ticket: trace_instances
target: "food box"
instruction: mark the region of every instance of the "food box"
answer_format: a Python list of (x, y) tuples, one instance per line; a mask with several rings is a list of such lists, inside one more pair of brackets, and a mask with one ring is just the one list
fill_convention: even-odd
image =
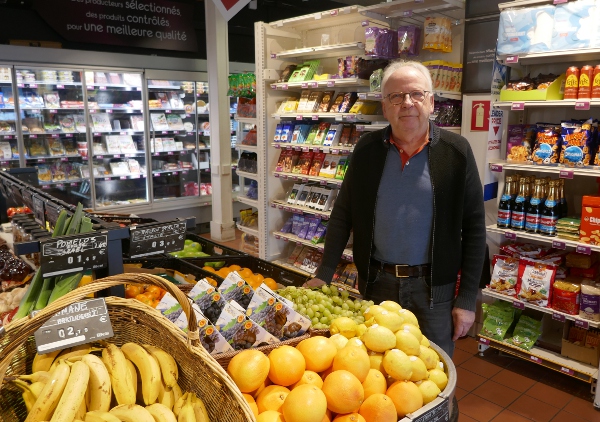
[(508, 90), (504, 86), (500, 93), (500, 101), (524, 101), (547, 100), (563, 100), (564, 94), (565, 79), (565, 74), (561, 74), (547, 89), (541, 90), (518, 91), (512, 90)]
[(589, 364), (595, 367), (599, 365), (600, 351), (597, 347), (588, 347), (580, 345), (575, 344), (566, 339), (562, 339), (561, 355), (581, 362)]
[(254, 294), (254, 291), (250, 285), (235, 271), (230, 273), (229, 273), (219, 287), (219, 291), (226, 302), (233, 300), (244, 309), (247, 308)]
[(112, 127), (110, 121), (110, 119), (107, 113), (97, 113), (91, 115), (93, 126), (93, 130), (99, 132), (108, 132), (112, 131)]
[(600, 244), (600, 197), (596, 196), (583, 196), (582, 200), (581, 223), (579, 234), (580, 234), (580, 242), (595, 245)]
[(217, 328), (223, 336), (233, 348), (235, 350), (243, 350), (255, 347), (278, 343), (278, 339), (270, 334), (263, 328), (251, 320), (246, 318), (244, 309), (239, 306), (235, 301), (230, 301), (223, 309), (216, 324)]
[(202, 312), (211, 322), (216, 323), (226, 303), (222, 298), (220, 293), (204, 279), (200, 279), (187, 295), (190, 297)]
[[(199, 330), (200, 341), (201, 341), (203, 347), (211, 354), (223, 353), (233, 351), (231, 346), (220, 333), (201, 312), (197, 305), (193, 304), (192, 308), (196, 316)], [(186, 314), (182, 312), (175, 323), (177, 326), (185, 332), (187, 332), (188, 322)]]
[(166, 117), (164, 113), (153, 113), (150, 115), (153, 128), (156, 131), (167, 131), (170, 129), (169, 128)]
[(166, 293), (157, 305), (156, 309), (160, 311), (164, 316), (172, 322), (175, 323), (183, 312), (183, 310), (181, 306), (175, 297), (173, 297), (170, 293)]

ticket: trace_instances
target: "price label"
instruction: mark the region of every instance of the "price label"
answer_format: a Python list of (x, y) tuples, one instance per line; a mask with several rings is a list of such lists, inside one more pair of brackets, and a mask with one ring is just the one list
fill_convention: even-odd
[(34, 83), (35, 84), (29, 84), (29, 88), (38, 88), (38, 85)]
[(519, 59), (519, 56), (517, 55), (511, 55), (507, 56), (505, 61), (506, 61), (507, 64), (514, 64), (518, 63)]
[(319, 116), (317, 115), (312, 115), (311, 119), (314, 121), (319, 120)]
[(275, 53), (271, 53), (270, 57), (272, 58), (270, 59), (276, 59), (277, 57), (277, 56)]
[(288, 84), (282, 84), (281, 87), (282, 90), (288, 90)]
[(517, 236), (515, 232), (507, 231), (505, 233), (505, 238), (509, 240), (516, 240)]
[(558, 249), (564, 250), (566, 249), (566, 245), (565, 242), (556, 240), (553, 240), (552, 245), (553, 248)]
[(341, 153), (344, 154), (348, 154), (350, 153), (349, 150), (345, 149), (341, 150)]
[(294, 150), (297, 151), (301, 151), (301, 147), (294, 147)]
[(561, 322), (565, 322), (566, 319), (564, 314), (559, 313), (555, 312), (553, 312), (552, 315), (552, 319)]
[(146, 225), (140, 225), (130, 228), (129, 257), (134, 258), (147, 256), (182, 250), (184, 246), (187, 227), (186, 221), (174, 221), (165, 223)]
[(303, 118), (303, 116), (301, 115), (297, 115), (296, 118), (296, 120), (302, 120)]
[(286, 146), (287, 151), (288, 150), (292, 150), (293, 149), (292, 146), (288, 146), (290, 145)]
[(480, 343), (485, 345), (489, 345), (490, 344), (490, 340), (489, 339), (480, 337), (479, 340)]
[(38, 159), (38, 163), (44, 163), (47, 161), (43, 158), (39, 158), (41, 159)]
[(575, 110), (590, 110), (590, 101), (588, 100), (579, 100), (575, 102)]
[(99, 86), (99, 90), (106, 90), (106, 86)]
[(323, 214), (321, 215), (322, 219), (327, 220), (329, 219), (329, 215), (325, 214)]
[(317, 153), (321, 150), (317, 147), (314, 147), (313, 150), (313, 152)]
[(24, 84), (22, 83), (18, 83), (17, 86), (19, 88), (24, 88)]
[(338, 11), (336, 8), (335, 10), (331, 10), (330, 13), (331, 16), (336, 16), (338, 15)]
[(44, 189), (45, 190), (50, 189), (50, 185), (45, 184), (41, 186), (43, 190)]
[(68, 183), (70, 184), (68, 185), (72, 187), (77, 186), (78, 183), (74, 182), (70, 182), (72, 183)]
[(405, 10), (407, 11), (403, 11), (402, 14), (403, 17), (411, 17), (413, 13), (412, 10)]
[(495, 172), (502, 172), (503, 170), (503, 169), (502, 165), (498, 164), (491, 164), (490, 167), (490, 171)]
[(445, 398), (438, 404), (433, 407), (423, 414), (411, 420), (413, 422), (419, 422), (450, 421), (450, 416), (449, 399)]
[(57, 134), (53, 134), (52, 133), (51, 138), (57, 138), (60, 136)]
[(414, 0), (416, 4), (417, 3), (424, 3), (424, 0)]
[(278, 177), (279, 179), (280, 175), (279, 173), (275, 173), (274, 175), (277, 179)]
[(364, 125), (356, 125), (356, 131), (360, 132), (364, 131)]
[(585, 320), (577, 319), (575, 321), (575, 326), (588, 330), (589, 328), (589, 322)]
[(561, 367), (561, 372), (571, 375), (574, 375), (574, 371), (572, 369), (564, 367)]
[(67, 157), (61, 157), (60, 160), (61, 161), (65, 162), (69, 160), (68, 159)]
[(90, 109), (89, 112), (91, 114), (95, 114), (96, 112), (96, 110), (94, 109)]
[(308, 84), (307, 82), (303, 82), (301, 85), (302, 88), (308, 88)]
[(8, 136), (4, 136), (4, 139), (12, 139), (14, 138), (10, 135), (6, 135)]
[(537, 363), (540, 364), (542, 363), (542, 359), (536, 356), (531, 355), (530, 358), (532, 361)]
[(318, 82), (311, 82), (307, 85), (309, 85), (309, 88), (317, 88), (318, 86)]
[(327, 181), (323, 180), (321, 180), (320, 183), (320, 185), (326, 185), (327, 183)]
[(382, 93), (375, 93), (374, 96), (375, 99), (377, 99), (381, 100), (383, 98)]
[(119, 158), (122, 157), (118, 154), (115, 154), (114, 157), (115, 158)]
[(359, 93), (358, 94), (358, 99), (365, 100), (367, 98), (367, 94), (363, 92)]
[(87, 90), (94, 90), (95, 89), (94, 86), (88, 85), (87, 88)]
[(525, 310), (525, 304), (523, 302), (515, 300), (515, 301), (512, 302), (514, 308), (523, 310), (524, 308)]
[(335, 149), (332, 149), (331, 152), (331, 154), (335, 155), (339, 154), (339, 150)]
[(591, 255), (591, 250), (590, 246), (581, 244), (578, 244), (576, 248), (576, 252), (585, 254), (587, 255)]
[(165, 112), (165, 113), (169, 114), (167, 113), (171, 113), (171, 110), (170, 109), (166, 109)]
[[(169, 151), (168, 153), (167, 151), (167, 155), (173, 155), (173, 151)], [(117, 157), (116, 155), (115, 157)]]
[(309, 148), (307, 147), (302, 147), (301, 150), (303, 152), (308, 152), (309, 150)]
[(555, 5), (566, 3), (569, 1), (567, 0), (554, 0), (553, 3)]
[(57, 112), (57, 110), (55, 109), (49, 109), (48, 112), (52, 114), (58, 113)]
[(524, 110), (525, 106), (524, 102), (513, 102), (511, 106), (511, 110), (515, 111), (519, 111)]
[(283, 241), (286, 242), (288, 242), (289, 239), (285, 237), (283, 237)]
[(121, 180), (125, 180), (128, 178), (125, 176), (120, 176), (119, 179)]
[(22, 191), (23, 203), (31, 209), (33, 209), (33, 200), (32, 193), (30, 192), (26, 189), (25, 189)]
[(103, 268), (107, 267), (107, 234), (94, 232), (96, 233), (90, 233), (46, 239), (41, 241), (41, 253), (40, 257), (42, 273), (43, 277), (49, 277), (78, 272)]
[(366, 27), (364, 26), (369, 26), (369, 21), (367, 20), (365, 20), (361, 22), (361, 26)]
[(290, 211), (290, 207), (284, 206), (283, 209), (285, 211)]
[(173, 134), (179, 134), (179, 131), (173, 131)]
[(277, 208), (276, 204), (275, 203), (271, 203), (271, 207), (273, 208)]
[(304, 183), (308, 182), (308, 178), (302, 178), (302, 182)]
[(568, 179), (573, 179), (574, 175), (574, 174), (573, 170), (560, 170), (559, 174), (559, 178)]
[(65, 87), (64, 85), (58, 84), (56, 86), (57, 89), (64, 89)]
[(276, 144), (273, 146), (277, 149), (280, 149), (282, 147), (278, 144)]
[(333, 80), (331, 80), (327, 82), (327, 87), (334, 87), (335, 85), (335, 81)]
[(30, 135), (30, 138), (37, 138), (37, 135), (32, 135), (34, 134)]
[(66, 133), (66, 137), (71, 138), (73, 137), (73, 134), (69, 134), (71, 133), (67, 134)]
[(288, 175), (287, 174), (283, 174), (282, 177), (284, 179), (288, 179)]
[(55, 226), (58, 219), (59, 214), (62, 209), (62, 207), (55, 206), (50, 203), (46, 203), (45, 206), (46, 218), (49, 223), (50, 223), (51, 227)]
[(275, 239), (280, 239), (281, 237), (280, 236), (276, 234), (275, 236), (274, 234)]
[(43, 354), (73, 346), (84, 344), (114, 336), (112, 325), (104, 298), (98, 298), (74, 303), (54, 315), (34, 333), (38, 353)]

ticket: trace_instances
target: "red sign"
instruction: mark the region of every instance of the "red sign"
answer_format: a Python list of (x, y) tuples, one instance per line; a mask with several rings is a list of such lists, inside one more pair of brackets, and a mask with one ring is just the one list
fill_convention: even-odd
[(471, 113), (471, 131), (489, 131), (490, 100), (479, 100), (473, 102)]
[(226, 20), (228, 21), (240, 11), (244, 7), (251, 1), (249, 0), (213, 0), (217, 8)]

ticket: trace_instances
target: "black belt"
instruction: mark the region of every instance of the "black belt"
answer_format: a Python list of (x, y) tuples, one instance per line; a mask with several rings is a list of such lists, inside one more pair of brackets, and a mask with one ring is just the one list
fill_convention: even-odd
[(430, 264), (427, 264), (411, 266), (406, 264), (385, 264), (373, 259), (371, 260), (371, 264), (394, 276), (397, 278), (421, 277), (430, 275), (431, 268)]

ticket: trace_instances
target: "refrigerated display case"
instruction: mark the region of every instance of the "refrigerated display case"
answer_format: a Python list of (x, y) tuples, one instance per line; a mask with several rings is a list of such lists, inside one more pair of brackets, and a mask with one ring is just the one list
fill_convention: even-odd
[(12, 69), (9, 67), (4, 67), (0, 66), (0, 167), (7, 168), (19, 167), (19, 158), (16, 115), (14, 100), (12, 81)]

